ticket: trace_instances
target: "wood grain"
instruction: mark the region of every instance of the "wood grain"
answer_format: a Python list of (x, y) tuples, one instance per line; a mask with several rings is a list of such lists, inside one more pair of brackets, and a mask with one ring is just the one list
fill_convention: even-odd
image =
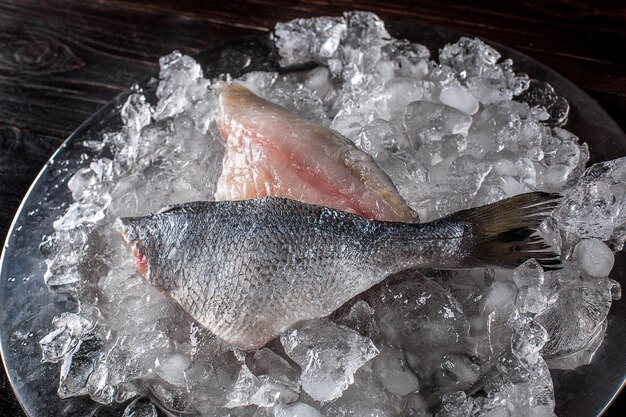
[[(159, 57), (175, 49), (190, 54), (236, 37), (267, 30), (279, 21), (321, 15), (337, 15), (346, 10), (372, 10), (385, 19), (439, 25), (497, 41), (522, 52), (551, 67), (581, 87), (601, 104), (624, 130), (626, 122), (626, 4), (623, 0), (597, 1), (552, 0), (492, 2), (475, 0), (460, 2), (446, 0), (432, 1), (317, 0), (277, 2), (266, 0), (226, 1), (158, 0), (149, 2), (132, 0), (91, 1), (71, 0), (0, 0), (0, 239), (4, 240), (11, 220), (25, 192), (44, 163), (64, 139), (96, 110), (132, 84), (155, 73)], [(3, 373), (0, 379), (0, 417), (21, 416), (20, 412)], [(606, 415), (625, 415), (624, 397)]]

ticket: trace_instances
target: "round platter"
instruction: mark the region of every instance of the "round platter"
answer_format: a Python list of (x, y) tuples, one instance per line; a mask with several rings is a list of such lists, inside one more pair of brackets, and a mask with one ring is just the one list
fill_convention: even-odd
[[(59, 374), (59, 364), (40, 363), (41, 354), (38, 342), (49, 331), (53, 317), (65, 311), (76, 311), (76, 301), (66, 296), (49, 292), (42, 279), (46, 268), (39, 246), (43, 236), (53, 232), (52, 223), (64, 210), (72, 199), (66, 183), (76, 170), (89, 163), (92, 158), (106, 155), (107, 149), (85, 143), (100, 137), (103, 132), (120, 129), (119, 109), (129, 93), (124, 93), (94, 114), (71, 135), (44, 167), (24, 199), (10, 229), (0, 263), (0, 346), (7, 373), (19, 401), (29, 417), (94, 416), (121, 416), (125, 405), (100, 405), (87, 398), (60, 399), (56, 393)], [(620, 351), (626, 336), (626, 303), (618, 300), (611, 308), (606, 336), (591, 365), (572, 371), (553, 371), (556, 399), (556, 414), (563, 417), (589, 417), (601, 415), (624, 385), (626, 373), (626, 356)], [(570, 104), (569, 120), (565, 127), (588, 143), (591, 151), (591, 163), (626, 156), (626, 136), (597, 103), (576, 86), (549, 68), (520, 53), (487, 40), (506, 58), (512, 58), (516, 72), (525, 72), (532, 78), (550, 83)], [(206, 77), (215, 77), (224, 72), (236, 77), (250, 71), (290, 71), (297, 68), (281, 68), (269, 33), (240, 39), (203, 51), (194, 58), (202, 65)], [(425, 44), (433, 53), (446, 43), (456, 41), (461, 34), (447, 30), (411, 23), (387, 23), (388, 30), (394, 36)], [(626, 254), (618, 253), (612, 277), (625, 286)], [(154, 94), (154, 85), (149, 81), (140, 85), (148, 97)]]

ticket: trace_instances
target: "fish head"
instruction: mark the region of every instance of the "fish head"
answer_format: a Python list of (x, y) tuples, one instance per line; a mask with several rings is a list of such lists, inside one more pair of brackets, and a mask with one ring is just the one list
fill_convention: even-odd
[(167, 220), (157, 214), (144, 217), (132, 217), (118, 218), (113, 226), (120, 233), (132, 251), (136, 268), (141, 276), (153, 285), (167, 292), (171, 292), (179, 286), (173, 277), (176, 277), (175, 271), (171, 271), (172, 267), (178, 264), (175, 251), (171, 250), (177, 246), (173, 244), (177, 239), (175, 229), (168, 227)]
[(142, 239), (140, 239), (140, 228), (141, 218), (132, 218), (118, 218), (114, 225), (115, 229), (120, 233), (126, 242), (131, 248), (137, 270), (143, 278), (148, 278), (150, 274), (150, 269), (147, 256), (146, 255), (146, 248)]

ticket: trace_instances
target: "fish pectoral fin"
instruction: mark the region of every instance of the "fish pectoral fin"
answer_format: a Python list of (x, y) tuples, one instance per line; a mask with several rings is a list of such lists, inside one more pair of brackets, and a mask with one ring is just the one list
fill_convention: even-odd
[(467, 233), (467, 238), (464, 242), (466, 255), (461, 262), (465, 267), (493, 266), (505, 268), (514, 268), (531, 258), (535, 258), (540, 265), (546, 270), (557, 269), (561, 267), (560, 256), (552, 251), (551, 247), (537, 233), (537, 229), (541, 223), (553, 210), (560, 202), (562, 198), (559, 194), (540, 192), (534, 192), (516, 196), (491, 204), (458, 212), (451, 215), (447, 219), (464, 223)]

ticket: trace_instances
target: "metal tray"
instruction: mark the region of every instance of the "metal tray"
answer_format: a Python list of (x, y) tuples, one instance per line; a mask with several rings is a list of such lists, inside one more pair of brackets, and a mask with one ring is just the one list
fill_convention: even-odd
[[(0, 345), (5, 366), (18, 400), (29, 417), (92, 416), (121, 416), (124, 405), (103, 406), (85, 398), (60, 399), (56, 394), (60, 365), (40, 362), (39, 340), (49, 331), (53, 317), (63, 312), (76, 310), (76, 301), (62, 295), (50, 293), (42, 280), (46, 265), (38, 248), (43, 236), (52, 233), (52, 224), (72, 199), (66, 184), (74, 172), (85, 164), (85, 156), (96, 157), (107, 150), (96, 151), (84, 145), (85, 140), (96, 138), (102, 132), (120, 128), (119, 108), (129, 93), (124, 93), (102, 108), (79, 127), (56, 152), (42, 170), (25, 197), (12, 224), (0, 262)], [(626, 303), (618, 300), (611, 309), (606, 337), (592, 364), (573, 371), (553, 371), (557, 405), (556, 412), (561, 417), (588, 417), (601, 415), (624, 385), (626, 373), (626, 357), (621, 351), (626, 335)], [(566, 127), (590, 145), (591, 163), (626, 156), (626, 135), (595, 101), (572, 83), (549, 68), (516, 51), (499, 44), (486, 41), (508, 58), (513, 58), (517, 72), (526, 72), (531, 77), (550, 83), (572, 105)], [(269, 34), (258, 34), (206, 50), (195, 56), (209, 78), (227, 72), (236, 77), (253, 70), (280, 71), (277, 55)], [(434, 53), (446, 43), (456, 41), (462, 34), (439, 28), (408, 23), (387, 23), (391, 35), (424, 44)], [(626, 253), (618, 253), (612, 277), (626, 286)], [(154, 85), (149, 80), (141, 85), (147, 95), (154, 94)]]

